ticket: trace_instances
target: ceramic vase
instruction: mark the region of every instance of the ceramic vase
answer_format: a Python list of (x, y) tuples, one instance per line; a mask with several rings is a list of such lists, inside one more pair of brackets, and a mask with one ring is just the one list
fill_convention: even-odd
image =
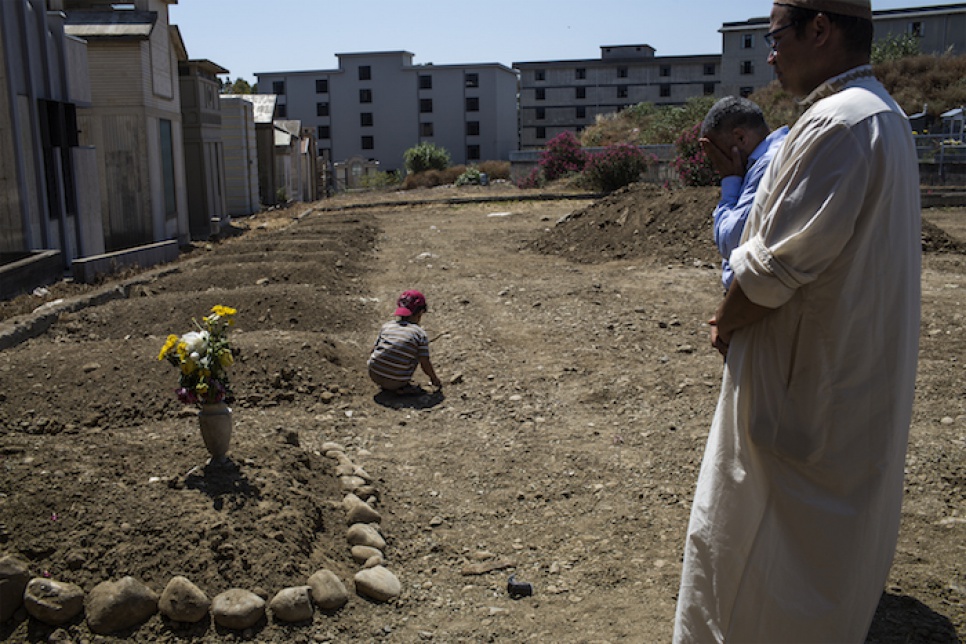
[(232, 411), (225, 402), (202, 404), (198, 414), (199, 424), (204, 443), (214, 462), (224, 461), (229, 448), (232, 431)]

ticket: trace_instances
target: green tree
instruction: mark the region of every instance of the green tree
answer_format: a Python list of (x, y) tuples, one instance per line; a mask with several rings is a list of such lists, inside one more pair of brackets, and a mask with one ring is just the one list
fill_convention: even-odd
[(254, 94), (254, 88), (247, 81), (240, 77), (238, 77), (235, 81), (231, 82), (230, 78), (225, 81), (222, 88), (224, 93), (233, 94)]
[(921, 55), (920, 38), (914, 34), (908, 33), (906, 34), (891, 34), (873, 43), (871, 55), (871, 63), (877, 64), (882, 62)]
[(414, 174), (430, 170), (445, 170), (450, 164), (450, 154), (443, 148), (429, 142), (423, 142), (405, 151), (404, 156), (404, 165), (409, 174)]

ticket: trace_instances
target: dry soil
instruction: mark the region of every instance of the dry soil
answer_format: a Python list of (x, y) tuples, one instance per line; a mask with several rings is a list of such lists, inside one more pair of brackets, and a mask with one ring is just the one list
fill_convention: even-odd
[[(337, 441), (377, 480), (389, 568), (402, 580), (402, 597), (383, 605), (353, 596), (346, 608), (291, 627), (268, 620), (241, 634), (208, 623), (186, 628), (156, 616), (133, 630), (108, 637), (92, 635), (81, 618), (55, 632), (20, 613), (0, 628), (2, 641), (147, 642), (656, 642), (669, 641), (689, 504), (719, 387), (721, 359), (708, 345), (706, 322), (720, 297), (719, 275), (709, 230), (715, 189), (667, 191), (639, 185), (602, 199), (553, 194), (539, 201), (508, 186), (343, 198), (240, 220), (236, 237), (196, 247), (170, 268), (178, 268), (131, 290), (132, 297), (64, 314), (47, 333), (0, 353), (0, 552), (26, 558), (32, 573), (74, 583), (89, 591), (97, 582), (133, 575), (159, 592), (173, 575), (184, 574), (210, 595), (238, 586), (269, 596), (326, 566), (350, 583), (358, 568), (349, 555), (334, 463), (317, 452), (324, 441)], [(966, 634), (966, 402), (963, 370), (966, 210), (926, 211), (921, 355), (899, 546), (868, 642), (959, 642)], [(176, 372), (156, 356), (168, 333), (183, 333), (216, 303), (236, 307), (235, 427), (228, 469), (209, 469), (194, 415), (175, 400)], [(443, 393), (399, 400), (382, 397), (365, 376), (365, 359), (379, 326), (391, 316), (398, 292), (419, 287), (430, 300), (425, 322)], [(63, 284), (0, 306), (7, 324), (45, 301), (90, 289)], [(505, 590), (509, 574), (534, 585), (533, 596), (513, 600)], [(487, 199), (476, 203), (447, 203), (451, 197)]]

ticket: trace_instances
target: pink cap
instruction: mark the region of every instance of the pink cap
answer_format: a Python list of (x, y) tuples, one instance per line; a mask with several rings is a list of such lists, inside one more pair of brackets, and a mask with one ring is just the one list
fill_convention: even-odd
[(425, 296), (420, 292), (416, 290), (407, 290), (401, 294), (397, 301), (397, 308), (394, 314), (395, 316), (408, 317), (427, 310), (427, 305)]

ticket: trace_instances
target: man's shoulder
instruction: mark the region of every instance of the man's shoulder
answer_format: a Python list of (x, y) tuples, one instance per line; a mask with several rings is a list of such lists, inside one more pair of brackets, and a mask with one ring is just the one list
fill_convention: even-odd
[(880, 83), (874, 79), (863, 79), (865, 82), (857, 82), (846, 87), (832, 95), (819, 101), (805, 114), (817, 120), (839, 122), (849, 126), (856, 124), (874, 115), (889, 112), (904, 116), (900, 108)]

